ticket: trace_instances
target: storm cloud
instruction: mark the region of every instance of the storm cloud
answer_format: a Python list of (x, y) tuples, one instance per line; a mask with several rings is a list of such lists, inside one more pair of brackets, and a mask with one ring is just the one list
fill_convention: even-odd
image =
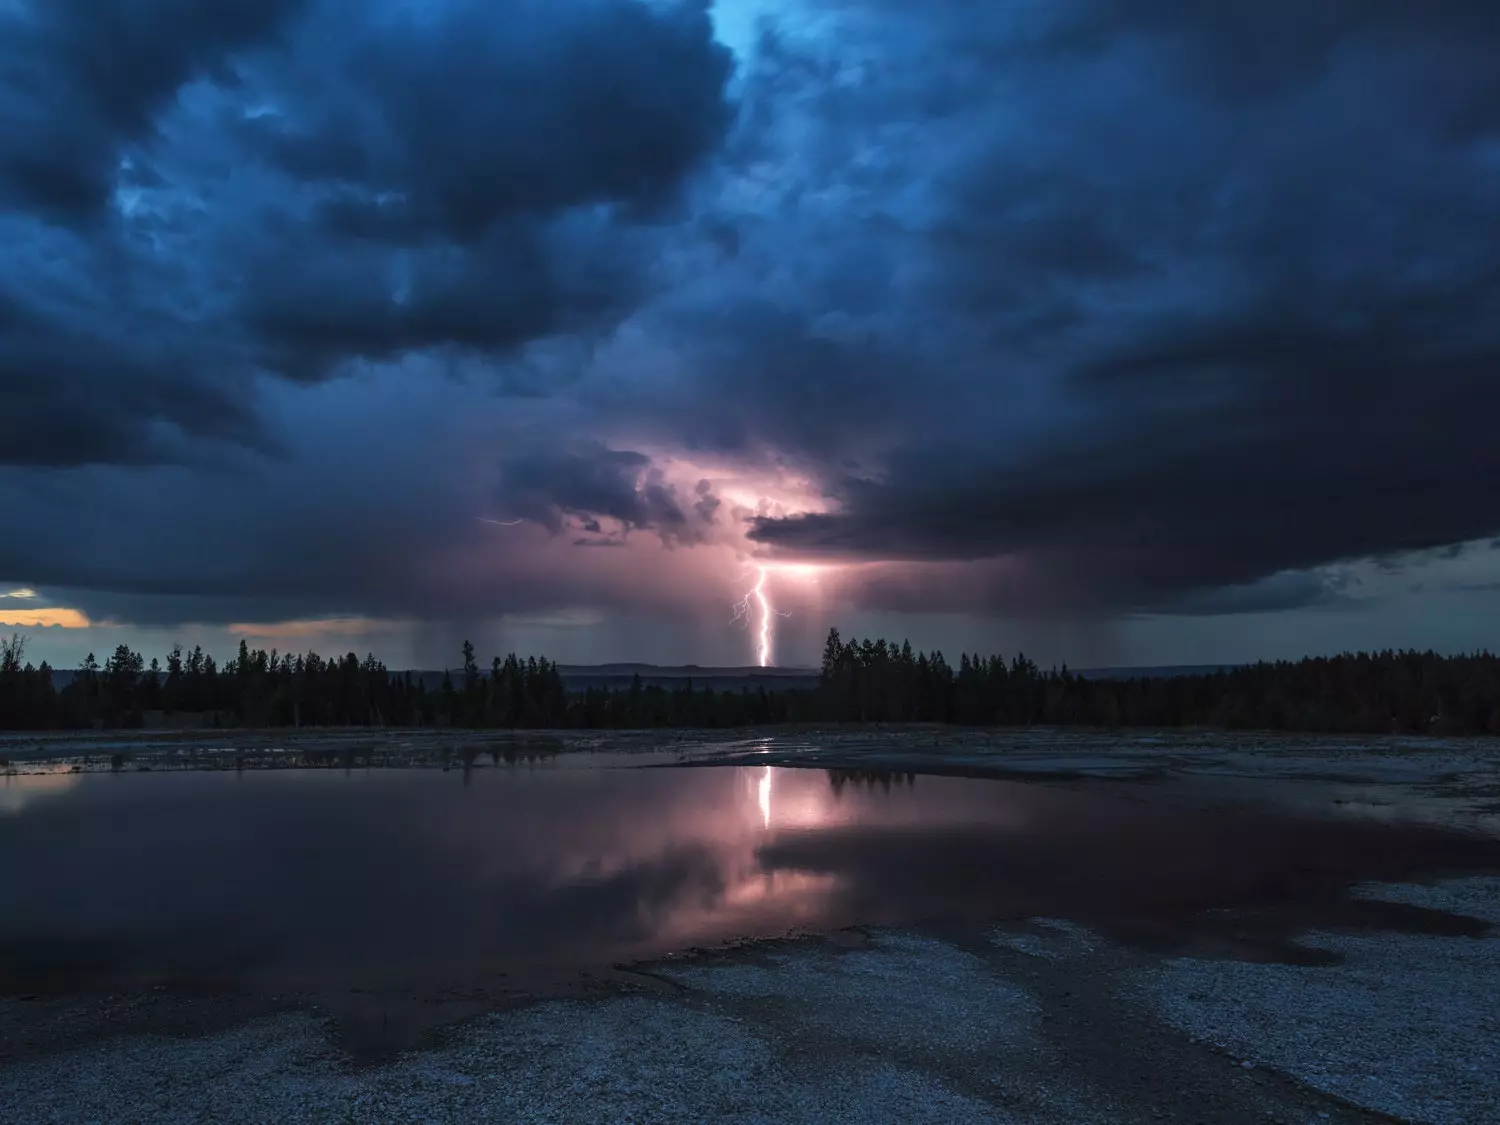
[[(911, 395), (923, 395), (933, 370), (960, 365), (975, 373), (950, 399), (950, 424), (896, 440), (877, 471), (833, 476), (838, 510), (759, 522), (751, 537), (797, 555), (957, 560), (1010, 557), (1046, 579), (1004, 584), (1011, 598), (1118, 610), (1206, 604), (1204, 590), (1244, 586), (1284, 571), (1483, 537), (1500, 521), (1500, 458), (1483, 417), (1495, 406), (1500, 345), (1500, 263), (1473, 236), (1500, 218), (1493, 73), (1500, 25), (1488, 6), (1452, 3), (1421, 12), (1399, 5), (1202, 6), (1168, 3), (1065, 5), (1052, 26), (986, 31), (1011, 76), (933, 113), (939, 122), (989, 109), (968, 131), (967, 168), (929, 242), (935, 284), (962, 316), (955, 348), (937, 341), (931, 361), (910, 371)], [(964, 27), (959, 7), (939, 5), (933, 23), (941, 42)], [(1028, 120), (1000, 106), (1028, 89), (1045, 91)], [(1324, 597), (1321, 583), (1306, 583), (1309, 603)]]
[[(1071, 1), (990, 5), (892, 0), (505, 0), (30, 2), (0, 6), (0, 262), (0, 502), (15, 533), (0, 541), (0, 580), (126, 624), (351, 616), (445, 620), (576, 607), (701, 618), (752, 559), (849, 564), (836, 596), (860, 609), (1107, 621), (1138, 613), (1194, 618), (1345, 606), (1360, 595), (1349, 569), (1500, 534), (1500, 247), (1500, 12), (1481, 0)], [(1466, 561), (1466, 589), (1493, 582)]]
[(99, 216), (113, 196), (126, 149), (150, 142), (159, 116), (185, 84), (200, 78), (227, 77), (230, 60), (239, 53), (269, 42), (307, 5), (305, 0), (229, 0), (211, 5), (189, 0), (147, 0), (143, 3), (99, 5), (86, 0), (23, 0), (0, 11), (0, 92), (10, 125), (0, 155), (0, 190), (8, 202), (58, 221), (81, 223)]
[[(538, 523), (554, 534), (561, 532), (570, 516), (580, 529), (597, 536), (604, 530), (599, 519), (611, 520), (622, 537), (633, 529), (650, 529), (669, 542), (691, 541), (699, 534), (694, 524), (710, 522), (713, 509), (703, 505), (713, 499), (709, 489), (702, 490), (695, 505), (686, 512), (675, 486), (667, 482), (648, 456), (634, 451), (609, 449), (595, 442), (571, 447), (544, 449), (508, 460), (501, 467), (497, 499), (506, 513)], [(580, 545), (612, 545), (623, 542), (623, 538), (578, 539)]]
[(464, 359), (504, 359), (536, 339), (604, 330), (649, 292), (648, 258), (632, 228), (666, 220), (685, 181), (720, 143), (734, 115), (725, 90), (732, 63), (701, 7), (608, 2), (577, 5), (445, 3), (426, 9), (304, 0), (218, 5), (186, 0), (103, 6), (48, 1), (0, 14), (0, 104), (21, 126), (0, 138), (0, 190), (13, 209), (0, 218), (11, 253), (0, 267), (0, 399), (6, 420), (0, 460), (15, 464), (145, 463), (186, 459), (185, 439), (207, 438), (275, 448), (256, 410), (256, 382), (280, 377), (306, 383), (347, 374), (351, 366), (433, 352), (442, 367)]

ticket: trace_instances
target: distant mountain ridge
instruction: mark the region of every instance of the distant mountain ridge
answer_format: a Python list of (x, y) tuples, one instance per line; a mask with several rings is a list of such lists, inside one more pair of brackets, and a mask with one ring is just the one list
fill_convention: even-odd
[(817, 676), (818, 668), (740, 666), (658, 665), (636, 662), (620, 662), (594, 665), (558, 665), (559, 671), (566, 677), (572, 675), (586, 676), (635, 675), (680, 678), (762, 676)]

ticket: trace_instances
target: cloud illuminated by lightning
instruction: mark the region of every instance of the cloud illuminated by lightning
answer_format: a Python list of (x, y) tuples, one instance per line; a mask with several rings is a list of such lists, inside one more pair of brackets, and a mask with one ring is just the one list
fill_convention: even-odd
[(771, 599), (770, 580), (772, 572), (814, 582), (825, 567), (803, 564), (756, 563), (751, 565), (755, 580), (753, 586), (735, 605), (733, 620), (744, 620), (752, 627), (755, 637), (755, 657), (760, 667), (770, 667), (774, 659), (775, 618), (791, 616), (789, 613), (776, 611)]

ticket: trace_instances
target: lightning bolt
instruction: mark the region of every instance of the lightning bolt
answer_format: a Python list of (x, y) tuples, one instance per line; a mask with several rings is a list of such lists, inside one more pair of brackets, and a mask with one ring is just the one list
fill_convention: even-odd
[(513, 520), (501, 520), (485, 517), (475, 517), (481, 522), (499, 526), (517, 526), (524, 521), (519, 519)]
[(735, 604), (734, 621), (744, 620), (753, 627), (756, 635), (756, 657), (760, 667), (768, 667), (772, 664), (774, 649), (774, 617), (791, 615), (775, 611), (771, 601), (768, 586), (770, 568), (762, 563), (753, 567), (755, 578), (754, 586)]

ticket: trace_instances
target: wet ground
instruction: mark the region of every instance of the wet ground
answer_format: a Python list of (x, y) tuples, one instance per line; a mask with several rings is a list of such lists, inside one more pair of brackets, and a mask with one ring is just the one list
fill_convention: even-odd
[[(1314, 772), (1309, 744), (1124, 744), (1114, 760), (1101, 745), (931, 746), (932, 733), (872, 733), (855, 740), (680, 740), (623, 754), (567, 745), (555, 754), (499, 754), (443, 769), (82, 769), (53, 753), (0, 786), (0, 1088), (15, 1091), (4, 1120), (1365, 1121), (1493, 1122), (1500, 1091), (1500, 948), (1489, 927), (1500, 919), (1500, 847), (1482, 806), (1486, 746), (1433, 744), (1403, 764), (1395, 748), (1341, 746)], [(936, 775), (1004, 771), (1028, 780)]]

